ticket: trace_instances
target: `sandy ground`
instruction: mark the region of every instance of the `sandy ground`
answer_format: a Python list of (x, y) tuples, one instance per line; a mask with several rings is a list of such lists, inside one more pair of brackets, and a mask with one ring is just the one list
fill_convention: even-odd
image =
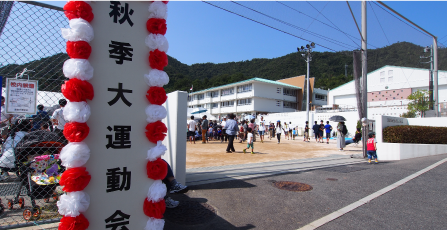
[(236, 152), (232, 153), (226, 153), (227, 143), (218, 141), (211, 141), (203, 145), (201, 140), (192, 145), (188, 140), (187, 145), (186, 168), (195, 168), (230, 165), (267, 162), (276, 161), (282, 161), (298, 159), (324, 157), (337, 154), (342, 155), (360, 154), (362, 150), (362, 144), (357, 145), (353, 144), (346, 146), (343, 151), (339, 151), (336, 147), (336, 140), (330, 140), (328, 145), (325, 138), (323, 143), (316, 143), (314, 138), (309, 142), (304, 142), (302, 136), (298, 137), (294, 140), (281, 139), (281, 143), (277, 145), (277, 139), (266, 139), (262, 144), (258, 135), (254, 146), (254, 154), (251, 154), (249, 149), (245, 155), (242, 151), (247, 146), (246, 142), (240, 143), (236, 139), (234, 145)]

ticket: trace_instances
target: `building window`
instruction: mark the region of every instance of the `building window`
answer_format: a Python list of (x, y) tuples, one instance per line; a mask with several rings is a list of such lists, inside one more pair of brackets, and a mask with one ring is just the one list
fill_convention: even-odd
[(283, 107), (286, 108), (293, 108), (293, 109), (297, 108), (297, 103), (289, 102), (283, 102)]
[(252, 100), (251, 98), (249, 98), (245, 99), (237, 100), (237, 104), (238, 106), (249, 105), (251, 104)]
[(277, 88), (277, 93), (281, 93), (281, 88)]
[(393, 75), (393, 70), (389, 70), (388, 72), (388, 76)]
[(251, 84), (240, 85), (242, 86), (237, 86), (237, 92), (239, 93), (252, 91), (252, 84), (250, 83)]
[(385, 83), (385, 77), (381, 77), (380, 79), (380, 83)]
[(325, 95), (315, 94), (315, 99), (317, 100), (321, 100), (326, 101), (327, 100), (327, 96)]
[(198, 94), (194, 95), (194, 100), (200, 100), (204, 99), (204, 94)]
[(393, 76), (389, 76), (388, 78), (388, 82), (393, 82)]
[(290, 96), (296, 96), (296, 90), (293, 89), (283, 88), (283, 95)]
[(383, 72), (380, 72), (380, 76), (383, 77), (381, 76), (385, 76), (385, 71), (381, 71)]
[(232, 87), (230, 88), (222, 89), (221, 92), (221, 96), (231, 95), (234, 94), (234, 88)]
[(226, 102), (221, 102), (221, 108), (226, 107), (233, 107), (234, 105), (234, 101), (224, 101)]
[(218, 108), (218, 103), (212, 103), (211, 106), (213, 108)]
[(280, 107), (281, 105), (281, 101), (276, 101), (276, 106)]
[(219, 96), (219, 91), (211, 91), (206, 93), (206, 98), (210, 98), (210, 97), (214, 98)]

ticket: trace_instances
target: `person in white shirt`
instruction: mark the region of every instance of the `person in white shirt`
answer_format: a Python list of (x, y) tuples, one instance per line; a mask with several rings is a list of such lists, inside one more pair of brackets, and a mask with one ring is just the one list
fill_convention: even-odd
[(251, 153), (254, 154), (253, 137), (252, 129), (250, 127), (248, 128), (247, 129), (247, 148), (243, 149), (243, 152), (246, 153), (246, 150), (250, 148), (251, 146)]
[(281, 134), (281, 132), (283, 129), (281, 125), (281, 123), (278, 119), (276, 126), (276, 133), (278, 141), (278, 144), (280, 144)]
[(194, 143), (195, 145), (195, 132), (197, 124), (198, 123), (194, 120), (194, 116), (190, 116), (191, 120), (189, 122), (188, 120), (187, 127), (188, 127), (189, 139), (191, 144)]
[(226, 119), (228, 118), (224, 117), (221, 123), (222, 128), (222, 132), (221, 143), (224, 141), (227, 142), (228, 138), (227, 134), (226, 133), (226, 129), (224, 129), (224, 128), (226, 124)]
[(262, 115), (261, 117), (261, 121), (259, 123), (258, 130), (261, 142), (262, 143), (263, 143), (265, 131), (266, 129), (265, 124), (265, 120), (264, 122)]
[(64, 119), (63, 110), (64, 108), (67, 103), (66, 99), (60, 99), (59, 101), (59, 105), (62, 107), (53, 112), (52, 116), (53, 120), (53, 124), (57, 125), (56, 126), (56, 128), (54, 130), (55, 133), (62, 138), (65, 138), (63, 134), (64, 124), (65, 126), (66, 120)]

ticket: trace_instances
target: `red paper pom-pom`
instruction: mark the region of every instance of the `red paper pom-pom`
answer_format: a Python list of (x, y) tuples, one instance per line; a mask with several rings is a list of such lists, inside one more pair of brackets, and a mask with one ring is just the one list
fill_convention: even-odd
[(157, 49), (153, 50), (155, 51), (150, 51), (149, 58), (149, 63), (151, 68), (153, 69), (164, 70), (162, 69), (168, 65), (168, 59), (166, 53), (161, 51)]
[(64, 127), (63, 133), (66, 139), (71, 142), (80, 142), (82, 141), (88, 136), (89, 132), (89, 128), (87, 124), (86, 123), (70, 122), (68, 123), (66, 123)]
[(167, 175), (168, 167), (166, 162), (160, 158), (156, 159), (158, 160), (152, 161), (148, 161), (146, 168), (148, 178), (155, 180), (161, 180), (165, 179), (166, 175)]
[(83, 59), (88, 59), (91, 53), (91, 47), (88, 42), (83, 41), (71, 42), (73, 41), (69, 41), (67, 42), (66, 51), (70, 58)]
[(167, 100), (167, 96), (165, 91), (163, 87), (158, 87), (152, 86), (154, 87), (150, 87), (146, 95), (147, 98), (151, 104), (161, 105)]
[(158, 34), (165, 35), (167, 30), (166, 20), (165, 19), (155, 18), (149, 18), (146, 24), (146, 25), (148, 32), (152, 33), (153, 34)]
[(64, 81), (66, 83), (61, 86), (61, 90), (63, 94), (69, 101), (74, 102), (86, 101), (86, 99), (92, 100), (94, 96), (93, 86), (88, 82), (75, 78), (73, 78), (68, 81)]
[(69, 20), (77, 18), (81, 18), (89, 22), (91, 22), (92, 21), (94, 17), (91, 6), (89, 4), (82, 1), (70, 1), (64, 5), (64, 12), (66, 16)]
[(87, 172), (85, 167), (77, 167), (73, 168), (69, 168), (63, 173), (59, 182), (60, 185), (64, 186), (62, 190), (66, 192), (71, 192), (82, 191), (87, 186), (91, 179), (91, 175)]
[(164, 200), (157, 202), (148, 201), (146, 197), (145, 199), (143, 209), (146, 216), (154, 218), (159, 219), (163, 218), (163, 215), (166, 209), (166, 205)]
[(62, 217), (59, 224), (58, 230), (84, 230), (88, 228), (89, 226), (89, 222), (82, 213), (81, 214), (75, 217), (71, 217), (67, 216)]
[(161, 141), (164, 140), (165, 136), (166, 136), (167, 128), (165, 124), (160, 121), (155, 121), (157, 122), (149, 123), (146, 127), (146, 136), (150, 142), (155, 143), (157, 143), (157, 141)]

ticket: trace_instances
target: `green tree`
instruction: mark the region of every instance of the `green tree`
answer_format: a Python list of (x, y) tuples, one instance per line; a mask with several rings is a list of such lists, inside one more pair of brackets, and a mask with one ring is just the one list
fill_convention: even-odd
[(428, 111), (433, 103), (429, 101), (429, 92), (426, 90), (417, 90), (417, 91), (408, 96), (407, 99), (410, 100), (410, 101), (407, 108), (408, 109), (408, 113), (413, 113), (419, 115), (423, 118), (425, 116), (425, 112)]

